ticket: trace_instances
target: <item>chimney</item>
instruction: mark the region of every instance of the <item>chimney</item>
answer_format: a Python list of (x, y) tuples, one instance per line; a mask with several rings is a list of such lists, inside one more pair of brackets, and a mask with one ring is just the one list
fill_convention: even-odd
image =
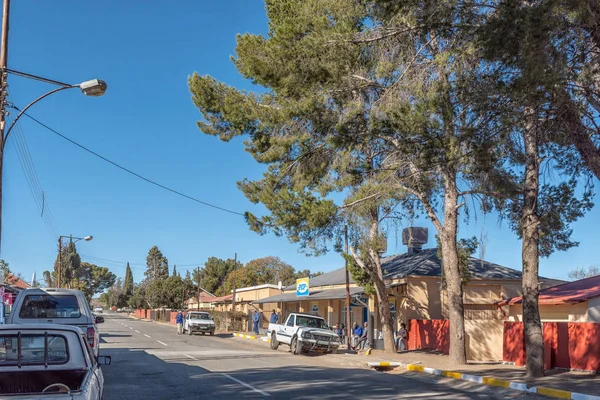
[(402, 234), (402, 243), (408, 246), (408, 255), (412, 255), (417, 253), (421, 251), (423, 245), (428, 242), (428, 228), (418, 227), (412, 227), (403, 229)]

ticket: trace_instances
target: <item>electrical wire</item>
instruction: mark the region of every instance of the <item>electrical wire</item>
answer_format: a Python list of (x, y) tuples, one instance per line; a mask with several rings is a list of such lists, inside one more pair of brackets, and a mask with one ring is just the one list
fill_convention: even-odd
[[(141, 175), (113, 161), (76, 142), (45, 124), (27, 113), (22, 114), (41, 126), (58, 136), (76, 146), (112, 165), (140, 179), (165, 190), (185, 198), (206, 206), (239, 216), (245, 216), (245, 214), (212, 204), (201, 200), (168, 187)], [(13, 106), (16, 110), (20, 110), (17, 107)]]

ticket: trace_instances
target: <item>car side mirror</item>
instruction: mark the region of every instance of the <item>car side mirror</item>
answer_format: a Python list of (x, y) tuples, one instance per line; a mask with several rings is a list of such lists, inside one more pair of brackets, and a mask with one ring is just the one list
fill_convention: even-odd
[(96, 316), (95, 321), (96, 324), (102, 323), (106, 322), (104, 320), (104, 317), (100, 316)]
[(98, 356), (97, 359), (99, 365), (107, 365), (105, 366), (111, 365), (112, 361), (111, 356)]

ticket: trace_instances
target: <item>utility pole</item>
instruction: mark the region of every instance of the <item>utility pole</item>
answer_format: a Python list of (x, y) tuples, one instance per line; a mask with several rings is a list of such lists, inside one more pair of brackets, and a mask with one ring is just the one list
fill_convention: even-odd
[(197, 270), (197, 279), (198, 289), (197, 293), (198, 297), (197, 311), (201, 310), (200, 309), (200, 299), (201, 295), (200, 280), (200, 268), (198, 265)]
[(2, 189), (3, 185), (3, 161), (5, 142), (6, 111), (7, 99), (7, 67), (8, 45), (9, 22), (10, 0), (4, 0), (3, 3), (2, 26), (0, 49), (0, 250), (1, 248), (2, 220), (2, 201), (3, 193)]
[(347, 258), (349, 249), (348, 236), (348, 227), (346, 224), (345, 229), (345, 250), (346, 254), (345, 261), (345, 267), (346, 289), (346, 302), (347, 306), (346, 319), (347, 339), (347, 343), (348, 349), (350, 349), (352, 328), (351, 328), (350, 305), (350, 294), (349, 277), (348, 262)]
[(237, 253), (235, 253), (234, 258), (233, 278), (233, 287), (232, 306), (232, 311), (235, 311), (236, 295), (236, 277), (237, 257)]
[(62, 263), (61, 259), (62, 251), (62, 237), (59, 236), (58, 243), (58, 269), (57, 284), (57, 288), (61, 288), (61, 269)]

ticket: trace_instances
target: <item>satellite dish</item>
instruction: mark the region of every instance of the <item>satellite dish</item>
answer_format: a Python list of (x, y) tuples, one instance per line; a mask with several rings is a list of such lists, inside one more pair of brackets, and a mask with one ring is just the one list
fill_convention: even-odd
[(279, 280), (278, 285), (279, 290), (282, 290), (283, 286), (283, 284), (281, 280), (280, 282)]

